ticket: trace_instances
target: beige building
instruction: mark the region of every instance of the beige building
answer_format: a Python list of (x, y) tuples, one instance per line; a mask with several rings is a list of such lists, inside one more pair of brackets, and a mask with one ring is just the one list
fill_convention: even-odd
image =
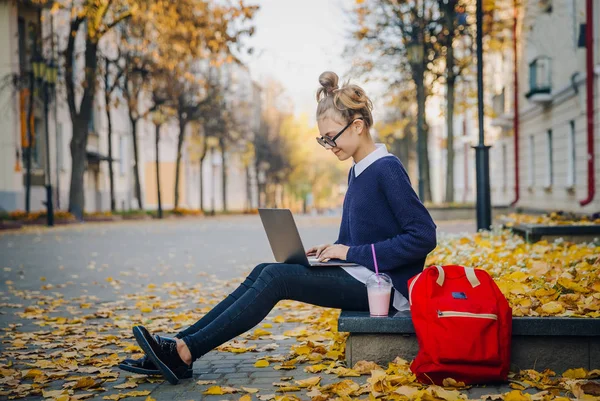
[[(518, 144), (515, 140), (514, 119), (515, 102), (514, 55), (511, 43), (501, 52), (485, 53), (486, 111), (489, 107), (485, 126), (486, 144), (491, 145), (490, 156), (491, 200), (493, 205), (514, 205), (523, 209), (552, 211), (559, 210), (590, 214), (600, 211), (600, 82), (600, 3), (594, 1), (593, 77), (588, 78), (586, 70), (585, 24), (586, 20), (586, 0), (555, 0), (551, 1), (525, 1), (520, 9), (517, 36), (519, 117)], [(475, 153), (469, 146), (477, 144), (478, 138), (476, 107), (455, 118), (455, 202), (475, 202)], [(593, 132), (593, 145), (595, 152), (595, 197), (584, 206), (580, 202), (588, 198), (588, 167), (587, 84), (592, 85), (594, 96), (592, 108), (594, 121)], [(519, 152), (518, 198), (516, 192), (515, 143)]]
[[(65, 47), (64, 39), (69, 15), (68, 11), (60, 11), (51, 15), (48, 8), (40, 8), (32, 3), (0, 0), (0, 114), (2, 123), (0, 127), (0, 211), (24, 210), (27, 142), (28, 78), (34, 49), (35, 37), (56, 37), (55, 43), (44, 41), (44, 55), (49, 58)], [(65, 88), (59, 75), (56, 91), (56, 101), (50, 103), (48, 124), (50, 171), (46, 169), (46, 149), (43, 102), (41, 96), (34, 96), (32, 119), (33, 130), (31, 210), (45, 210), (45, 179), (50, 179), (54, 192), (55, 209), (67, 210), (71, 172), (70, 143), (72, 127), (66, 99)], [(85, 211), (90, 212), (110, 210), (110, 203), (107, 119), (102, 86), (96, 92), (93, 116), (89, 126), (86, 173), (84, 178), (85, 198)], [(132, 133), (125, 102), (121, 101), (111, 112), (116, 209), (123, 210), (138, 208), (134, 187)], [(139, 160), (143, 203), (146, 210), (157, 207), (154, 138), (154, 126), (149, 118), (138, 123)], [(255, 188), (256, 175), (253, 171), (247, 172), (236, 147), (230, 147), (228, 151), (228, 210), (241, 210), (247, 207), (256, 207), (256, 200), (247, 196), (247, 173)], [(177, 134), (177, 123), (168, 123), (162, 128), (160, 148), (162, 201), (164, 209), (172, 208), (173, 204)], [(181, 174), (180, 207), (199, 209), (199, 166), (188, 146), (184, 146)], [(217, 211), (222, 208), (221, 192), (222, 180), (220, 156), (216, 154), (214, 158), (206, 157), (204, 164), (204, 188), (205, 208), (209, 207), (214, 189)], [(242, 69), (229, 74), (240, 75), (235, 93), (230, 94), (232, 98), (253, 98), (256, 87)], [(99, 47), (108, 52), (115, 37), (109, 34), (101, 39)], [(81, 72), (83, 68), (82, 59), (74, 66)], [(77, 39), (78, 46), (84, 46), (82, 37)], [(122, 97), (117, 89), (115, 96)], [(186, 133), (191, 135), (191, 126)]]

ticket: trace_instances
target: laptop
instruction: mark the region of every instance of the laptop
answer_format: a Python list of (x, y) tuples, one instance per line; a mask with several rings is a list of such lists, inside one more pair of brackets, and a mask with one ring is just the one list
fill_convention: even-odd
[(307, 267), (316, 266), (358, 266), (357, 264), (334, 259), (325, 262), (321, 262), (315, 257), (307, 257), (296, 225), (291, 212), (289, 209), (259, 209), (259, 214), (276, 261), (280, 263), (299, 264)]

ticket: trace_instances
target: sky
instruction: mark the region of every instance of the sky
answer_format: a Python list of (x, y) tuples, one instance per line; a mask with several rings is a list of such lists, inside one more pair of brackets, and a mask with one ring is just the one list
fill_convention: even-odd
[(327, 70), (335, 71), (342, 81), (346, 79), (344, 75), (349, 69), (349, 63), (342, 56), (349, 28), (347, 15), (342, 8), (343, 2), (347, 7), (354, 2), (347, 0), (253, 0), (247, 4), (258, 4), (260, 9), (254, 19), (256, 30), (255, 34), (244, 42), (254, 48), (254, 55), (244, 57), (255, 80), (259, 83), (270, 77), (274, 78), (284, 86), (288, 95), (294, 103), (296, 114), (307, 113), (313, 122), (316, 108), (315, 94), (319, 86), (318, 78), (321, 73)]

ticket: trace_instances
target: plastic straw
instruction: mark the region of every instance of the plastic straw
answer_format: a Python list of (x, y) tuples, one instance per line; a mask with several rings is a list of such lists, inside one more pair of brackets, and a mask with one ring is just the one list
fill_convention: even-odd
[(378, 275), (379, 275), (378, 269), (378, 265), (376, 255), (375, 248), (374, 244), (371, 244), (372, 251), (374, 263), (377, 281), (379, 285), (380, 284)]

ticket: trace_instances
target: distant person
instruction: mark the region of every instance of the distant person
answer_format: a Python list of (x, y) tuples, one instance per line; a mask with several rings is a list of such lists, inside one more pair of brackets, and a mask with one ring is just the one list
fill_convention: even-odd
[(375, 271), (371, 243), (375, 247), (379, 269), (390, 276), (395, 290), (389, 306), (397, 310), (408, 310), (407, 280), (423, 269), (426, 257), (436, 246), (436, 227), (428, 212), (414, 192), (405, 169), (397, 157), (389, 153), (384, 144), (375, 144), (370, 134), (373, 124), (372, 103), (360, 86), (348, 84), (338, 87), (338, 76), (332, 72), (325, 72), (318, 77), (321, 85), (317, 93), (318, 106), (316, 114), (319, 132), (318, 143), (342, 161), (352, 158), (354, 162), (349, 174), (339, 235), (335, 243), (313, 247), (305, 253), (309, 256), (315, 256), (322, 261), (337, 259), (358, 264), (352, 267), (306, 267), (301, 265), (265, 263), (256, 266), (241, 285), (195, 324), (177, 334), (174, 339), (151, 335), (143, 326), (135, 326), (133, 330), (137, 341), (147, 355), (140, 360), (125, 360), (120, 366), (123, 370), (151, 374), (162, 374), (169, 382), (176, 384), (180, 378), (191, 377), (192, 362), (215, 348), (258, 325), (279, 301), (285, 299), (300, 301), (320, 306), (355, 311), (370, 311), (365, 281)]

